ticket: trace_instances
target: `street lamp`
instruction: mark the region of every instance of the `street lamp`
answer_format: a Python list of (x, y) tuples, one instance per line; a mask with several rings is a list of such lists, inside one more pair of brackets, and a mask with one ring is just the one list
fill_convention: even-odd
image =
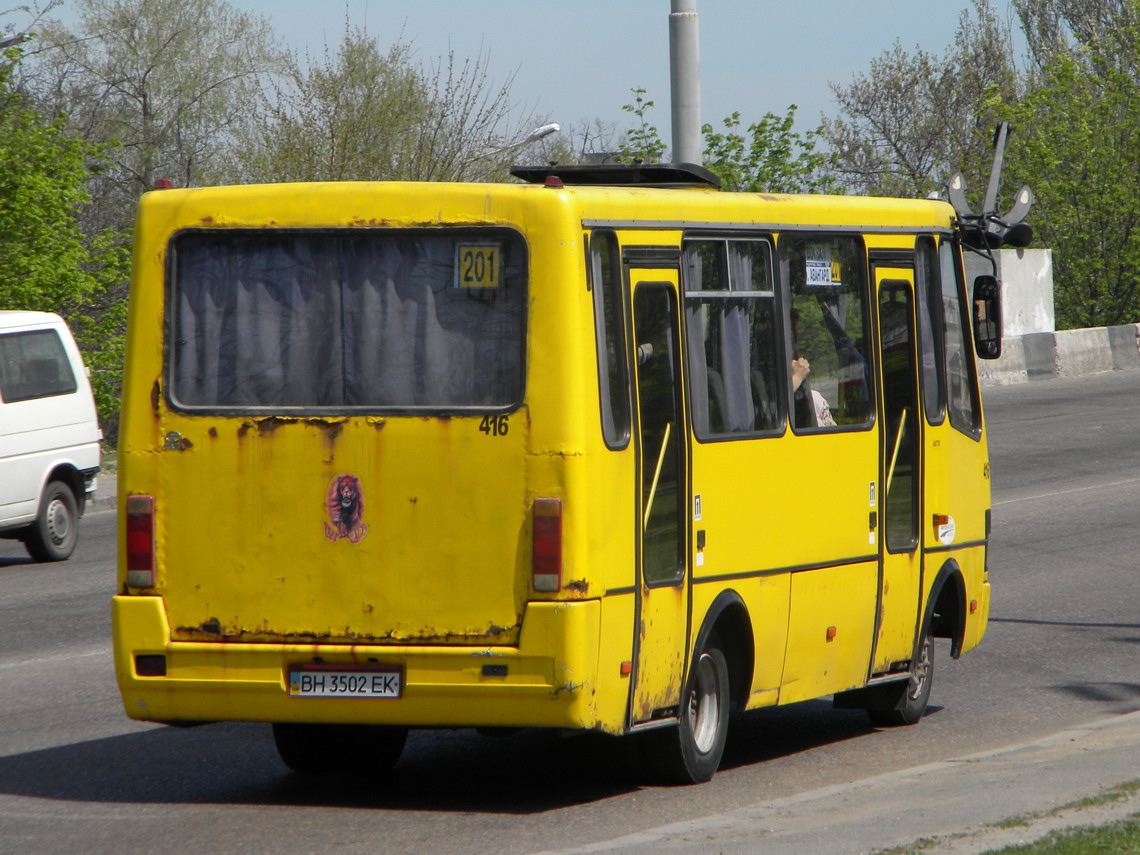
[(527, 145), (552, 134), (560, 131), (560, 125), (557, 123), (549, 123), (534, 129), (530, 134), (517, 144), (520, 147)]
[(457, 176), (461, 175), (468, 166), (480, 160), (488, 160), (504, 153), (520, 150), (530, 144), (560, 131), (560, 125), (556, 123), (549, 123), (536, 128), (525, 137), (517, 141), (475, 154), (460, 163), (453, 173)]
[[(21, 43), (25, 41), (30, 40), (31, 36), (25, 32), (11, 37), (0, 39), (0, 49), (6, 48), (12, 45)], [(557, 129), (557, 125), (553, 127)]]

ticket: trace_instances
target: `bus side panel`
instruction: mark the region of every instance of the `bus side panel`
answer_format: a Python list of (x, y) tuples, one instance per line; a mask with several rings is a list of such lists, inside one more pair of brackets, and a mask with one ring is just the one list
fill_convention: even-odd
[(780, 512), (782, 478), (781, 449), (787, 446), (778, 438), (692, 443), (694, 497), (700, 496), (700, 519), (693, 519), (692, 542), (705, 544), (694, 556), (693, 634), (700, 630), (703, 616), (719, 593), (728, 587), (737, 592), (746, 605), (752, 630), (754, 667), (748, 706), (774, 704), (781, 681), (786, 650), (791, 575), (775, 570), (792, 555), (785, 548)]
[[(700, 494), (702, 519), (693, 523), (695, 531), (705, 530), (705, 545), (694, 580), (735, 574), (758, 577), (765, 583), (749, 585), (756, 597), (746, 597), (756, 644), (753, 692), (758, 692), (757, 706), (769, 701), (766, 692), (782, 685), (779, 702), (812, 698), (857, 685), (865, 679), (873, 636), (877, 583), (876, 546), (869, 543), (870, 496), (878, 459), (873, 431), (797, 437), (789, 431), (783, 437), (694, 444), (694, 493)], [(698, 584), (701, 596), (712, 602), (705, 589), (715, 586)], [(834, 637), (828, 638), (828, 628), (835, 627)]]
[[(865, 682), (874, 628), (874, 581), (877, 575), (877, 562), (807, 571), (794, 574), (792, 581), (792, 599), (788, 645), (789, 651), (780, 698), (782, 704), (817, 698), (836, 691), (862, 686)], [(853, 610), (848, 604), (854, 600), (860, 607)], [(868, 594), (868, 578), (872, 582)]]
[(748, 686), (748, 696), (743, 700), (742, 709), (750, 709), (774, 705), (778, 702), (788, 629), (788, 609), (791, 574), (783, 573), (770, 576), (754, 576), (731, 580), (702, 581), (700, 576), (696, 576), (693, 592), (694, 637), (713, 603), (722, 592), (729, 591), (735, 593), (745, 603), (753, 637), (753, 651), (743, 651), (726, 648), (725, 653), (730, 658), (737, 656), (752, 656), (753, 667)]
[(878, 454), (876, 431), (867, 430), (807, 436), (787, 435), (783, 440), (783, 468), (772, 481), (773, 532), (778, 532), (781, 551), (774, 556), (776, 564), (792, 573), (788, 644), (780, 698), (782, 704), (818, 697), (865, 683), (873, 643), (878, 589), (877, 535), (871, 530), (870, 517), (880, 492), (876, 486)]

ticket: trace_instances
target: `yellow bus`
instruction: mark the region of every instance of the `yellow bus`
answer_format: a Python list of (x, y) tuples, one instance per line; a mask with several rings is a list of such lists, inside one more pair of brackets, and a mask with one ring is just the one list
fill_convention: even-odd
[(914, 724), (924, 712), (932, 683), (932, 637), (948, 638), (954, 658), (980, 643), (988, 619), (989, 466), (973, 349), (996, 355), (999, 340), (974, 338), (996, 306), (996, 281), (980, 283), (971, 308), (952, 208), (940, 201), (722, 193), (701, 166), (517, 169), (521, 184), (317, 183), (154, 191), (141, 200), (136, 233), (120, 448), (120, 566), (113, 606), (116, 672), (128, 715), (153, 722), (251, 721), (271, 723), (282, 760), (297, 772), (374, 771), (397, 762), (409, 727), (549, 728), (633, 736), (662, 779), (691, 783), (711, 778), (723, 754), (730, 707), (750, 709), (833, 695), (836, 706), (865, 708), (878, 725)]

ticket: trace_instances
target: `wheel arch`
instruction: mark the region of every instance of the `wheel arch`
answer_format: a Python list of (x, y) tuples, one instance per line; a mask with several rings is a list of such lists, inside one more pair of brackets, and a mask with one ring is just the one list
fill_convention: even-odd
[(923, 621), (923, 631), (919, 636), (920, 640), (928, 632), (934, 637), (951, 639), (951, 656), (955, 659), (960, 657), (964, 641), (966, 628), (966, 596), (964, 578), (960, 567), (954, 558), (949, 558), (942, 565), (931, 587), (931, 591)]
[(44, 494), (51, 483), (57, 481), (63, 483), (70, 489), (77, 504), (78, 513), (81, 517), (85, 511), (86, 493), (83, 473), (71, 462), (58, 462), (49, 470), (41, 485), (37, 508), (42, 503)]
[(742, 597), (735, 590), (727, 589), (718, 595), (705, 613), (695, 640), (694, 651), (701, 651), (714, 631), (720, 641), (728, 666), (731, 701), (743, 709), (750, 694), (755, 655), (754, 637), (750, 615)]

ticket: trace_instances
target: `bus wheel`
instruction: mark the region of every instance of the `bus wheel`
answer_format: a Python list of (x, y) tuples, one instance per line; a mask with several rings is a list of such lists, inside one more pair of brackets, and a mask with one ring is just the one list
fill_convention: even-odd
[(727, 663), (717, 637), (713, 634), (696, 658), (682, 695), (678, 727), (651, 731), (643, 734), (642, 746), (647, 764), (659, 777), (668, 782), (685, 784), (708, 781), (718, 769), (725, 747), (729, 715), (729, 683)]
[(73, 552), (78, 538), (78, 505), (72, 490), (61, 481), (52, 481), (46, 488), (41, 501), (37, 518), (28, 531), (25, 541), (25, 547), (32, 558), (41, 562), (66, 560)]
[(892, 727), (916, 724), (925, 713), (931, 690), (934, 666), (932, 637), (927, 634), (919, 651), (918, 657), (909, 679), (895, 706), (889, 709), (867, 709), (868, 716), (873, 724), (880, 727)]
[(318, 775), (371, 775), (391, 769), (398, 760), (406, 742), (407, 728), (399, 727), (364, 725), (273, 723), (273, 734), (279, 756), (288, 768), (298, 773)]

